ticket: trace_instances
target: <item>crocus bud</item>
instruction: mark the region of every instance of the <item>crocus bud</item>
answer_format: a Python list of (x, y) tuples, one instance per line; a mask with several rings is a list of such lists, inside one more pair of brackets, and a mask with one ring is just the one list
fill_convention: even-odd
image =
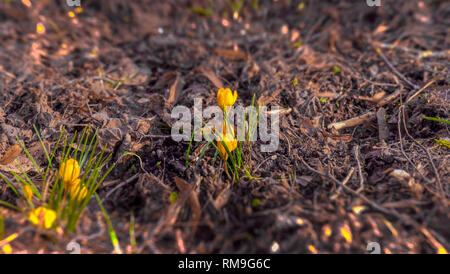
[(33, 193), (31, 188), (27, 185), (25, 185), (24, 188), (24, 192), (25, 196), (27, 199), (27, 200), (31, 201), (32, 199), (32, 197)]
[(64, 184), (66, 189), (68, 189), (71, 183), (76, 179), (77, 179), (80, 174), (80, 170), (78, 162), (75, 159), (71, 158), (65, 162), (61, 164), (59, 171), (59, 175), (63, 178)]
[(229, 88), (223, 89), (225, 88), (221, 88), (218, 90), (217, 97), (217, 102), (219, 107), (223, 110), (225, 110), (226, 107), (234, 105), (237, 99), (237, 91), (234, 91), (234, 94)]

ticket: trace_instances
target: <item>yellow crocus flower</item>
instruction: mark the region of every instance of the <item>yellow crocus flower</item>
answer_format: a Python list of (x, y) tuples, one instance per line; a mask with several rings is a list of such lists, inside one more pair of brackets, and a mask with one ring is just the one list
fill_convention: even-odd
[(12, 248), (10, 244), (7, 244), (2, 247), (2, 252), (5, 254), (11, 254), (12, 252)]
[(223, 110), (225, 110), (226, 107), (234, 105), (237, 99), (237, 91), (232, 92), (231, 89), (227, 88), (226, 89), (222, 88), (221, 87), (218, 91), (217, 96), (217, 102), (219, 107)]
[(78, 162), (75, 159), (71, 158), (66, 161), (66, 162), (62, 163), (59, 170), (59, 174), (63, 180), (64, 181), (65, 189), (69, 188), (71, 183), (76, 179), (77, 179), (80, 174), (80, 170)]
[(53, 210), (41, 206), (31, 211), (29, 215), (28, 220), (35, 225), (47, 229), (51, 228), (53, 224), (56, 219), (56, 212)]

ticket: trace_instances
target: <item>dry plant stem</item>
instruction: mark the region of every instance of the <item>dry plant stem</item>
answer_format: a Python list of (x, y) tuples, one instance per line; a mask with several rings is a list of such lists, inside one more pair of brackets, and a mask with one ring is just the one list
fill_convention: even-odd
[(380, 100), (377, 104), (379, 106), (383, 106), (389, 103), (395, 99), (401, 94), (402, 88), (400, 88), (393, 92), (393, 93), (386, 96)]
[(371, 120), (374, 116), (375, 118), (375, 113), (371, 111), (362, 115), (343, 121), (339, 122), (336, 122), (328, 125), (328, 129), (334, 128), (337, 130), (356, 126), (364, 123)]
[[(381, 43), (379, 44), (380, 48), (394, 49), (398, 49), (406, 52), (410, 52), (416, 54), (420, 57), (423, 53), (423, 51), (414, 49), (412, 48), (405, 47), (392, 44), (385, 43)], [(442, 51), (432, 52), (426, 57), (448, 57), (450, 56), (450, 52), (448, 49), (447, 51)]]
[[(353, 174), (355, 169), (352, 167), (347, 175), (341, 183), (341, 185), (343, 185), (345, 186)], [(342, 186), (340, 186), (339, 187), (336, 192), (336, 194), (337, 194), (341, 193), (342, 189)], [(336, 198), (338, 197), (336, 196), (335, 196)]]
[(358, 166), (358, 172), (360, 180), (360, 186), (357, 192), (361, 192), (364, 188), (364, 177), (363, 177), (361, 165), (360, 160), (360, 149), (359, 145), (356, 145), (354, 150), (355, 158), (357, 162)]
[(378, 47), (376, 50), (376, 51), (378, 54), (392, 71), (395, 74), (399, 77), (409, 85), (415, 89), (418, 89), (419, 87), (406, 78), (406, 77), (397, 70), (387, 58), (381, 51)]
[(422, 92), (426, 89), (432, 84), (436, 81), (443, 77), (442, 76), (442, 75), (436, 77), (431, 80), (416, 92), (412, 95), (406, 100), (405, 105), (409, 103), (410, 102)]

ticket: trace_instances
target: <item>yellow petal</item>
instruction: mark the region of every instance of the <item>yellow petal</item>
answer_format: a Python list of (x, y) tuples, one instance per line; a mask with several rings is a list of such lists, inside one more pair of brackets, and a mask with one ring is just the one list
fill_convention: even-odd
[(76, 183), (78, 184), (72, 184), (72, 185), (70, 189), (70, 195), (71, 195), (73, 199), (77, 199), (79, 201), (83, 200), (87, 195), (88, 193), (88, 189), (80, 183)]
[(5, 254), (10, 254), (12, 253), (12, 249), (11, 245), (7, 244), (2, 247), (2, 252)]
[(50, 209), (41, 206), (35, 209), (30, 212), (28, 220), (32, 223), (37, 226), (43, 227), (43, 228), (47, 229), (51, 228), (53, 224), (56, 219), (56, 212)]
[(62, 177), (66, 187), (80, 175), (80, 170), (78, 162), (74, 159), (70, 158), (65, 162), (61, 164), (59, 171), (59, 175)]
[[(217, 145), (219, 150), (222, 154), (226, 161), (227, 157), (228, 159), (228, 154), (226, 150), (227, 147), (230, 153), (237, 148), (237, 139), (235, 138), (231, 139), (227, 139), (227, 136), (221, 135), (222, 138), (219, 138), (218, 142), (217, 140)], [(222, 139), (226, 146), (226, 148), (223, 146)]]
[(30, 201), (32, 201), (32, 197), (33, 193), (31, 188), (27, 185), (25, 185), (24, 188), (25, 197)]

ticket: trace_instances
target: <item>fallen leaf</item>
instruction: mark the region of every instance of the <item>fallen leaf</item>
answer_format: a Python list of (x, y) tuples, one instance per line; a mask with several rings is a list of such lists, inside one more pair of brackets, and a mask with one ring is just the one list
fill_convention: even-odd
[(1, 166), (2, 165), (6, 165), (12, 163), (20, 154), (22, 150), (22, 147), (19, 145), (21, 144), (16, 144), (14, 145), (8, 149), (9, 150), (5, 153), (0, 161)]
[(211, 69), (207, 69), (201, 68), (198, 71), (200, 72), (207, 78), (218, 88), (223, 88), (223, 86), (222, 82), (215, 74)]
[(230, 60), (247, 60), (248, 58), (245, 54), (238, 50), (234, 50), (218, 49), (213, 50), (214, 54), (215, 54)]
[[(16, 173), (21, 174), (23, 170), (23, 172), (27, 172), (31, 170), (35, 170), (34, 166), (30, 159), (26, 156), (19, 156), (12, 162), (8, 164), (4, 165), (0, 165), (0, 170), (5, 172), (9, 172), (12, 171)], [(18, 165), (20, 165), (21, 169), (20, 169)]]
[(177, 71), (176, 75), (175, 80), (171, 86), (169, 90), (169, 94), (168, 98), (166, 102), (168, 105), (173, 106), (176, 102), (178, 98), (183, 84), (183, 80)]

